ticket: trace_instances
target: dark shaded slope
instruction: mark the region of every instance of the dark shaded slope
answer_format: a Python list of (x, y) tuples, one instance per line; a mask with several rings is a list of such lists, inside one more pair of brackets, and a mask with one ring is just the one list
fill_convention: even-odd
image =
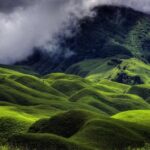
[[(37, 49), (34, 54), (25, 61), (16, 64), (28, 66), (32, 68), (39, 73), (44, 74), (51, 72), (62, 71), (66, 70), (69, 66), (77, 62), (87, 59), (95, 58), (100, 57), (102, 58), (110, 56), (123, 55), (130, 57), (134, 56), (142, 58), (145, 57), (148, 61), (150, 55), (149, 48), (149, 44), (150, 38), (149, 34), (150, 30), (150, 21), (149, 16), (140, 12), (133, 10), (129, 8), (110, 6), (99, 7), (95, 8), (95, 11), (97, 11), (97, 15), (93, 18), (85, 18), (78, 23), (80, 27), (78, 32), (71, 38), (61, 37), (60, 41), (61, 47), (63, 51), (58, 53), (60, 55), (51, 56), (46, 52), (40, 52)], [(66, 57), (65, 52), (64, 54), (65, 49), (73, 51), (75, 54), (69, 57)]]
[(105, 7), (100, 7), (96, 8), (97, 15), (94, 19), (87, 18), (81, 21), (80, 28), (80, 32), (78, 32), (76, 36), (71, 39), (68, 39), (67, 42), (66, 42), (70, 49), (75, 51), (79, 55), (84, 58), (103, 57), (113, 56), (117, 54), (124, 54), (129, 56), (133, 56), (132, 55), (129, 49), (128, 49), (123, 46), (124, 40), (132, 28), (144, 15), (142, 13), (136, 12), (134, 10), (126, 8), (113, 7), (107, 6), (103, 6)]

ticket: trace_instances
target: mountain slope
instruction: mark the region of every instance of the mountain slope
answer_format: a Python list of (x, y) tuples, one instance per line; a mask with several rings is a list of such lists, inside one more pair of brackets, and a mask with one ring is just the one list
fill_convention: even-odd
[[(47, 52), (40, 52), (39, 49), (36, 49), (34, 54), (25, 61), (16, 64), (28, 66), (41, 74), (45, 74), (50, 72), (54, 72), (58, 71), (58, 72), (66, 70), (69, 66), (77, 62), (87, 59), (95, 58), (100, 57), (100, 58), (116, 56), (117, 55), (124, 55), (127, 57), (132, 57), (132, 56), (149, 61), (150, 54), (149, 50), (150, 32), (150, 21), (149, 16), (143, 13), (133, 10), (129, 8), (110, 6), (101, 6), (94, 9), (97, 13), (96, 17), (91, 18), (87, 17), (80, 21), (79, 22), (79, 31), (72, 37), (68, 38), (63, 36), (60, 40), (60, 44), (63, 51), (59, 55), (55, 55), (50, 56)], [(68, 57), (66, 57), (65, 50), (69, 50), (75, 54)]]
[(107, 57), (109, 58), (101, 59), (95, 59), (82, 61), (69, 67), (66, 72), (82, 76), (92, 81), (97, 81), (97, 82), (103, 79), (107, 79), (113, 81), (115, 81), (121, 83), (132, 85), (140, 84), (144, 84), (149, 83), (150, 73), (150, 67), (149, 63), (144, 63), (144, 62), (140, 60), (135, 58), (125, 59), (118, 58), (114, 57)]

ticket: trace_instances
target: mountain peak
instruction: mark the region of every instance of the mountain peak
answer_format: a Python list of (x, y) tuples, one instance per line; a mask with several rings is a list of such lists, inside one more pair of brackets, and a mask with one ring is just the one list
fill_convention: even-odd
[[(53, 55), (52, 57), (46, 53), (46, 58), (44, 53), (37, 55), (41, 57), (36, 57), (37, 54), (33, 54), (32, 58), (36, 59), (35, 64), (30, 58), (22, 64), (32, 67), (37, 71), (44, 74), (50, 72), (64, 71), (71, 65), (75, 63), (87, 59), (100, 58), (113, 57), (111, 56), (123, 55), (127, 57), (137, 57), (146, 61), (150, 61), (150, 54), (149, 50), (150, 44), (148, 44), (150, 40), (150, 22), (149, 15), (143, 13), (126, 7), (110, 6), (100, 6), (93, 9), (93, 11), (96, 11), (96, 15), (93, 17), (87, 17), (79, 21), (79, 28), (77, 33), (73, 36), (68, 38), (64, 37), (61, 41), (60, 45), (62, 45), (62, 49), (68, 49), (75, 54), (70, 57), (64, 57), (62, 52), (55, 60)], [(18, 63), (21, 64), (23, 63)]]

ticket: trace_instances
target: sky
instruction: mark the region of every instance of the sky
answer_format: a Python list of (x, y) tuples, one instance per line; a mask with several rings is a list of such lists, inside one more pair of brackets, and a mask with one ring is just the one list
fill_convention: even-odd
[(78, 20), (79, 20), (86, 16), (92, 16), (95, 14), (90, 10), (94, 7), (100, 5), (116, 5), (130, 7), (137, 10), (149, 13), (150, 11), (150, 0), (0, 0), (0, 64), (11, 64), (17, 62), (15, 61), (20, 61), (26, 58), (32, 54), (35, 47), (41, 47), (42, 50), (47, 50), (51, 52), (57, 52), (57, 49), (59, 49), (59, 44), (56, 35), (62, 33), (67, 36), (72, 36), (71, 26), (77, 26)]

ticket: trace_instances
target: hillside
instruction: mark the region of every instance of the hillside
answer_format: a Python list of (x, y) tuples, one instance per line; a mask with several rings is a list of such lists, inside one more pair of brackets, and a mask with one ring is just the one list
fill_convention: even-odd
[(145, 63), (142, 61), (138, 59), (134, 58), (126, 59), (114, 57), (107, 57), (109, 58), (99, 59), (86, 60), (73, 65), (67, 69), (66, 73), (70, 73), (85, 77), (90, 80), (93, 81), (100, 81), (103, 79), (107, 79), (113, 81), (130, 85), (143, 84), (149, 84), (150, 74), (150, 67), (149, 63)]
[[(64, 72), (67, 68), (73, 64), (86, 59), (104, 58), (119, 55), (124, 55), (125, 58), (134, 57), (139, 58), (145, 61), (149, 62), (150, 52), (149, 54), (150, 28), (150, 23), (149, 16), (143, 13), (134, 10), (129, 8), (112, 6), (103, 6), (93, 9), (98, 14), (93, 18), (88, 18), (90, 17), (85, 18), (79, 22), (79, 29), (73, 37), (67, 38), (62, 35), (60, 39), (60, 44), (63, 51), (58, 54), (50, 56), (49, 52), (40, 52), (39, 49), (35, 49), (35, 53), (26, 60), (22, 62), (16, 63), (19, 65), (24, 65), (29, 67), (42, 74), (46, 74), (52, 72)], [(68, 49), (75, 54), (69, 57), (65, 57)]]

